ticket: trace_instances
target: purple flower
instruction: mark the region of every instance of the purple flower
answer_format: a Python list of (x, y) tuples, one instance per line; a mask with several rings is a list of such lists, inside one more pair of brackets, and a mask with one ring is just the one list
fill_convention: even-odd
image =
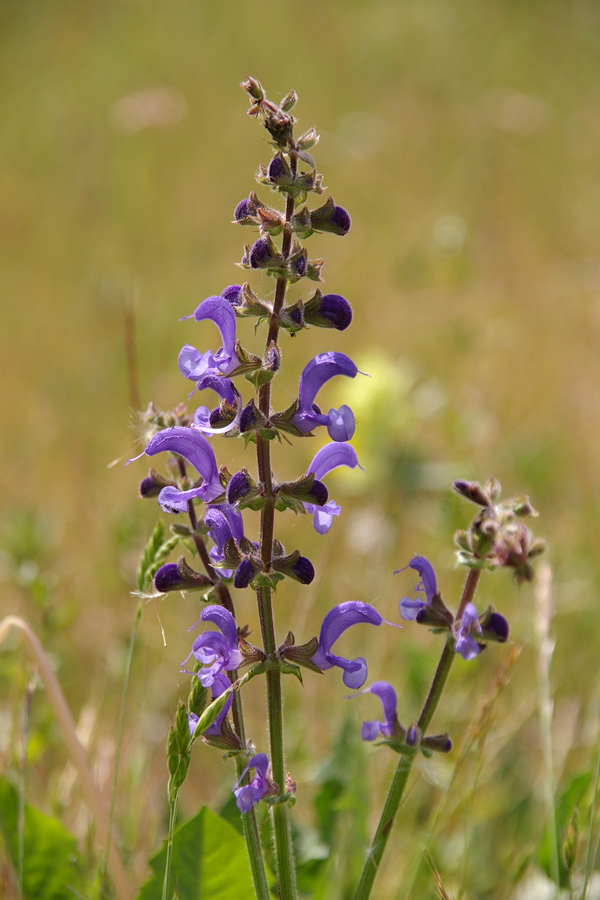
[(454, 626), (455, 642), (454, 650), (461, 655), (464, 659), (468, 661), (476, 657), (484, 648), (473, 636), (473, 632), (482, 637), (482, 630), (477, 610), (473, 603), (467, 603), (460, 619)]
[(322, 671), (336, 666), (344, 670), (343, 681), (348, 688), (356, 689), (361, 688), (367, 678), (367, 668), (365, 659), (361, 657), (351, 660), (336, 655), (331, 652), (332, 646), (345, 630), (353, 625), (364, 623), (379, 626), (383, 621), (381, 615), (369, 604), (359, 601), (345, 601), (328, 612), (322, 623), (317, 651), (311, 659)]
[(204, 523), (209, 529), (208, 534), (215, 545), (210, 551), (210, 556), (215, 563), (221, 562), (224, 557), (224, 546), (232, 537), (237, 543), (243, 538), (244, 532), (242, 515), (226, 502), (217, 506), (209, 507), (204, 517)]
[(194, 466), (203, 480), (200, 486), (184, 491), (172, 486), (167, 486), (162, 489), (157, 500), (165, 512), (181, 512), (187, 510), (188, 501), (198, 497), (207, 504), (223, 493), (214, 452), (206, 438), (192, 428), (176, 426), (161, 431), (149, 442), (144, 452), (147, 456), (152, 456), (160, 452), (167, 451), (180, 455)]
[(405, 620), (415, 620), (419, 612), (431, 604), (433, 598), (437, 593), (437, 583), (435, 574), (432, 565), (425, 557), (419, 556), (415, 556), (406, 567), (396, 570), (394, 574), (404, 571), (409, 567), (416, 570), (422, 579), (414, 590), (425, 593), (426, 600), (419, 599), (413, 600), (407, 597), (403, 598), (400, 603), (400, 611), (401, 617)]
[[(335, 441), (326, 445), (318, 451), (309, 466), (307, 472), (315, 475), (315, 479), (320, 482), (324, 476), (336, 468), (343, 466), (351, 468), (360, 467), (355, 450), (350, 444)], [(324, 534), (328, 532), (335, 516), (339, 516), (342, 508), (330, 499), (325, 505), (319, 506), (305, 502), (304, 507), (308, 513), (313, 515), (313, 525), (318, 534)]]
[(308, 433), (319, 425), (326, 425), (330, 438), (334, 441), (347, 441), (353, 436), (355, 428), (355, 420), (351, 409), (346, 404), (337, 409), (330, 409), (328, 414), (323, 414), (314, 402), (317, 393), (328, 380), (337, 375), (343, 375), (354, 378), (359, 371), (350, 357), (338, 352), (330, 351), (318, 355), (307, 364), (300, 377), (299, 386), (299, 408), (293, 419), (293, 424), (303, 433)]
[(364, 722), (361, 729), (361, 738), (365, 741), (373, 741), (380, 733), (384, 737), (391, 737), (394, 733), (397, 716), (397, 698), (395, 690), (388, 682), (383, 681), (379, 681), (365, 689), (362, 693), (370, 692), (378, 696), (381, 701), (385, 718), (384, 722), (377, 720)]
[[(222, 724), (232, 704), (234, 694), (230, 693), (223, 708), (220, 712), (215, 720), (203, 733), (207, 737), (220, 737)], [(216, 675), (211, 685), (211, 693), (213, 701), (223, 694), (231, 685), (229, 678), (223, 673)], [(188, 718), (190, 733), (190, 737), (193, 737), (199, 718), (195, 713), (190, 712)]]
[(243, 661), (243, 657), (238, 648), (237, 626), (233, 617), (229, 611), (217, 605), (210, 605), (203, 610), (199, 621), (211, 622), (219, 628), (220, 632), (211, 631), (202, 633), (194, 642), (191, 655), (205, 667), (197, 673), (201, 684), (205, 687), (209, 687), (222, 672), (237, 669)]
[(345, 208), (335, 204), (330, 196), (323, 206), (311, 211), (310, 216), (311, 226), (313, 230), (317, 231), (334, 233), (343, 236), (349, 232), (351, 225), (351, 218), (348, 212)]
[(222, 346), (214, 355), (212, 351), (207, 351), (202, 354), (195, 348), (190, 345), (186, 344), (179, 353), (178, 362), (179, 368), (184, 377), (196, 381), (199, 385), (208, 375), (228, 375), (239, 365), (235, 351), (236, 329), (236, 316), (230, 301), (222, 296), (211, 296), (200, 304), (193, 315), (184, 318), (194, 318), (199, 321), (208, 319), (216, 325), (220, 333), (223, 342)]
[[(265, 796), (271, 792), (271, 787), (267, 775), (269, 764), (267, 754), (261, 753), (255, 755), (250, 758), (245, 769), (233, 790), (238, 808), (242, 814), (247, 813), (255, 803), (257, 803)], [(237, 787), (250, 769), (255, 769), (255, 775), (249, 784)]]

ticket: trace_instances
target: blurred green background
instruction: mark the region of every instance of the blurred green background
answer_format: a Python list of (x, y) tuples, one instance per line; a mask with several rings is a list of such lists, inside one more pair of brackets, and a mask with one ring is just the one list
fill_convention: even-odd
[[(159, 510), (135, 496), (145, 465), (122, 466), (136, 450), (134, 406), (173, 406), (189, 392), (175, 365), (182, 343), (217, 349), (216, 331), (178, 319), (242, 275), (234, 266), (251, 234), (229, 225), (236, 203), (254, 187), (253, 172), (271, 157), (261, 126), (246, 117), (247, 100), (238, 83), (252, 73), (276, 100), (295, 87), (300, 129), (315, 125), (322, 137), (315, 156), (331, 193), (354, 217), (348, 237), (315, 236), (308, 252), (325, 258), (325, 287), (350, 299), (356, 320), (344, 335), (312, 329), (291, 341), (283, 335), (284, 369), (273, 388), (276, 406), (291, 402), (304, 361), (322, 349), (344, 350), (372, 377), (328, 386), (320, 401), (353, 405), (359, 422), (355, 442), (365, 472), (330, 478), (330, 492), (344, 509), (329, 535), (317, 540), (307, 519), (281, 519), (282, 540), (312, 557), (318, 574), (312, 586), (281, 588), (276, 611), (281, 638), (290, 627), (301, 641), (317, 632), (323, 613), (334, 603), (353, 598), (373, 602), (387, 619), (398, 621), (397, 601), (415, 587), (411, 573), (392, 575), (417, 552), (433, 558), (447, 604), (456, 604), (464, 574), (453, 571), (453, 531), (468, 524), (471, 508), (448, 490), (453, 478), (499, 478), (507, 495), (528, 492), (541, 514), (535, 530), (549, 540), (554, 582), (554, 766), (557, 797), (593, 765), (598, 736), (598, 582), (600, 255), (600, 6), (592, 0), (327, 0), (206, 3), (202, 0), (4, 1), (0, 7), (0, 173), (1, 414), (0, 613), (25, 616), (50, 652), (103, 789), (109, 795), (125, 654), (135, 609), (135, 565)], [(501, 572), (484, 579), (479, 605), (492, 602), (511, 619), (513, 646), (491, 648), (473, 664), (458, 662), (436, 724), (461, 746), (478, 728), (486, 698), (495, 696), (495, 717), (454, 785), (428, 846), (450, 896), (514, 898), (543, 863), (543, 765), (536, 705), (535, 592)], [(178, 696), (187, 694), (188, 680), (179, 671), (199, 608), (190, 594), (147, 605), (136, 647), (117, 802), (117, 829), (137, 885), (147, 876), (146, 860), (164, 835), (166, 808), (164, 742)], [(351, 795), (370, 798), (374, 816), (395, 762), (384, 750), (354, 746), (361, 720), (376, 715), (370, 697), (348, 705), (340, 678), (307, 675), (304, 686), (286, 684), (289, 767), (299, 786), (296, 813), (311, 828), (311, 798), (333, 746), (350, 740), (346, 773)], [(397, 686), (402, 721), (417, 717), (440, 647), (428, 631), (412, 626), (344, 637), (344, 649), (368, 657), (371, 679), (386, 678)], [(62, 818), (85, 844), (87, 813), (43, 691), (33, 697), (27, 795)], [(416, 779), (380, 875), (378, 898), (403, 898), (418, 861), (416, 896), (438, 896), (422, 845), (441, 794), (426, 771)], [(28, 660), (19, 644), (0, 647), (0, 759), (3, 769), (18, 770)], [(218, 751), (198, 745), (182, 798), (183, 815), (225, 802), (233, 773)], [(303, 470), (322, 439), (275, 448), (275, 470), (281, 479)], [(264, 700), (256, 680), (247, 691), (251, 737), (263, 749)], [(217, 442), (218, 461), (232, 467), (245, 457), (236, 442)], [(137, 390), (127, 372), (127, 316), (136, 337)], [(523, 648), (501, 692), (496, 679), (517, 644)], [(584, 854), (592, 795), (588, 788), (580, 805)], [(240, 616), (257, 629), (252, 597), (239, 599)], [(244, 344), (256, 349), (251, 323), (238, 328)], [(255, 274), (251, 286), (266, 295), (274, 283)], [(345, 897), (342, 877), (328, 897)]]

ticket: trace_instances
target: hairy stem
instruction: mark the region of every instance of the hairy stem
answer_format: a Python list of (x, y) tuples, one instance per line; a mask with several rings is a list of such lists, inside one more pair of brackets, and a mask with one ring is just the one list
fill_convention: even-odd
[[(266, 675), (269, 742), (273, 778), (279, 789), (280, 796), (285, 793), (285, 765), (281, 679), (276, 652), (276, 640), (270, 587), (264, 586), (256, 590), (264, 651), (269, 665)], [(264, 572), (270, 572), (273, 549), (275, 500), (271, 462), (271, 451), (270, 442), (257, 433), (257, 466), (265, 502), (261, 513), (260, 532), (260, 553)], [(280, 899), (285, 900), (295, 900), (296, 894), (294, 863), (288, 812), (288, 806), (285, 802), (272, 807), (274, 837)], [(279, 316), (285, 299), (287, 280), (285, 276), (278, 276), (266, 345), (277, 341), (279, 330)], [(286, 205), (286, 214), (281, 251), (284, 261), (288, 259), (292, 241), (291, 219), (294, 209), (294, 198), (288, 194)], [(258, 404), (260, 410), (267, 419), (270, 415), (271, 397), (271, 386), (269, 381), (259, 389)], [(296, 158), (290, 153), (292, 172), (296, 172)]]
[[(415, 752), (401, 754), (398, 763), (363, 870), (355, 895), (353, 900), (368, 900), (384, 852), (405, 790), (415, 754)], [(453, 636), (449, 634), (438, 664), (429, 693), (422, 709), (418, 722), (424, 736), (438, 705), (447, 682), (455, 655), (453, 647)], [(459, 620), (467, 603), (472, 602), (480, 577), (480, 570), (470, 569), (467, 578), (456, 617)]]

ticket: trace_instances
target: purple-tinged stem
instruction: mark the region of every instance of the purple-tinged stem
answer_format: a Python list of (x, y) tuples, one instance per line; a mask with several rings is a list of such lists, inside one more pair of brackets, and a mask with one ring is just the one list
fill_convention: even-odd
[[(266, 674), (268, 721), (270, 753), (273, 778), (282, 796), (285, 791), (285, 765), (281, 679), (281, 674), (277, 664), (275, 631), (270, 588), (266, 586), (256, 591), (263, 644), (268, 666)], [(274, 529), (275, 499), (271, 466), (271, 449), (270, 442), (257, 433), (257, 461), (258, 473), (264, 494), (264, 505), (261, 513), (260, 532), (260, 551), (264, 572), (270, 572)], [(295, 900), (297, 895), (295, 882), (293, 853), (287, 803), (272, 806), (273, 824), (280, 900)], [(283, 275), (278, 277), (266, 344), (277, 341), (279, 330), (279, 316), (285, 299), (287, 280)], [(288, 259), (292, 241), (291, 219), (294, 211), (294, 198), (288, 194), (286, 205), (286, 214), (281, 251), (284, 261)], [(269, 382), (259, 388), (258, 403), (260, 411), (269, 419), (271, 400), (271, 386)], [(290, 151), (291, 172), (296, 173), (296, 158)]]

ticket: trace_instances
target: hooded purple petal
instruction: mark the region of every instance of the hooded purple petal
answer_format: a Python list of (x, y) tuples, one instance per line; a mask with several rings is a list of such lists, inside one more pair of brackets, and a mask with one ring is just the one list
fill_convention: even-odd
[(354, 378), (358, 372), (356, 365), (349, 357), (342, 353), (330, 351), (318, 355), (307, 364), (300, 377), (299, 390), (300, 407), (303, 411), (311, 412), (315, 398), (320, 389), (328, 380), (337, 375), (343, 375)]
[[(336, 468), (343, 466), (351, 468), (360, 467), (355, 450), (350, 444), (333, 442), (320, 449), (309, 465), (307, 472), (314, 474), (316, 479), (320, 480)], [(339, 516), (342, 508), (331, 499), (328, 503), (319, 507), (313, 504), (304, 504), (305, 509), (308, 513), (313, 515), (313, 525), (318, 534), (324, 534), (329, 531), (334, 517)]]
[[(252, 806), (269, 793), (270, 787), (267, 776), (269, 761), (265, 753), (253, 755), (249, 760), (245, 769), (233, 790), (238, 808), (243, 815), (250, 810)], [(237, 787), (250, 769), (255, 769), (255, 775), (249, 784)]]
[(455, 624), (455, 652), (460, 654), (467, 662), (475, 657), (484, 649), (473, 636), (472, 631), (481, 636), (482, 631), (477, 610), (473, 603), (467, 603), (463, 611), (460, 621)]
[(180, 491), (173, 487), (165, 487), (161, 492), (158, 499), (163, 509), (186, 509), (188, 499), (198, 497), (208, 503), (224, 492), (220, 482), (216, 460), (213, 449), (207, 439), (193, 429), (181, 426), (175, 426), (159, 432), (149, 443), (144, 452), (150, 457), (160, 452), (167, 451), (180, 455), (193, 465), (203, 479), (201, 486), (185, 491)]
[(351, 468), (360, 467), (355, 449), (350, 444), (339, 442), (332, 442), (321, 448), (314, 456), (308, 468), (307, 473), (313, 473), (317, 480), (322, 480), (325, 476), (338, 467), (345, 466)]
[(197, 322), (208, 319), (214, 322), (221, 334), (223, 351), (230, 359), (234, 356), (235, 350), (236, 328), (236, 318), (235, 313), (229, 301), (221, 296), (212, 296), (203, 301), (198, 307), (193, 315)]
[(363, 740), (368, 741), (374, 740), (380, 732), (384, 737), (389, 737), (393, 734), (397, 713), (397, 698), (395, 690), (388, 682), (382, 681), (377, 681), (362, 693), (370, 692), (378, 696), (381, 701), (385, 718), (384, 722), (377, 720), (364, 722), (361, 731), (361, 736)]
[(367, 675), (366, 661), (361, 657), (351, 660), (336, 656), (331, 651), (332, 646), (345, 630), (353, 625), (362, 623), (380, 625), (383, 620), (380, 614), (370, 605), (360, 601), (346, 601), (329, 611), (322, 622), (318, 648), (311, 660), (321, 669), (325, 670), (337, 665), (344, 670), (343, 680), (347, 687), (355, 689), (360, 688), (365, 682)]
[(419, 599), (413, 600), (406, 597), (401, 600), (400, 605), (400, 609), (401, 617), (406, 620), (414, 620), (420, 611), (430, 604), (434, 596), (438, 593), (436, 576), (432, 565), (425, 557), (416, 555), (407, 566), (395, 571), (394, 574), (405, 571), (409, 567), (417, 571), (422, 578), (414, 590), (425, 593), (426, 600)]
[(210, 622), (215, 625), (222, 633), (228, 642), (232, 650), (237, 648), (238, 643), (237, 626), (232, 614), (225, 608), (212, 603), (204, 609), (201, 614), (201, 621)]

